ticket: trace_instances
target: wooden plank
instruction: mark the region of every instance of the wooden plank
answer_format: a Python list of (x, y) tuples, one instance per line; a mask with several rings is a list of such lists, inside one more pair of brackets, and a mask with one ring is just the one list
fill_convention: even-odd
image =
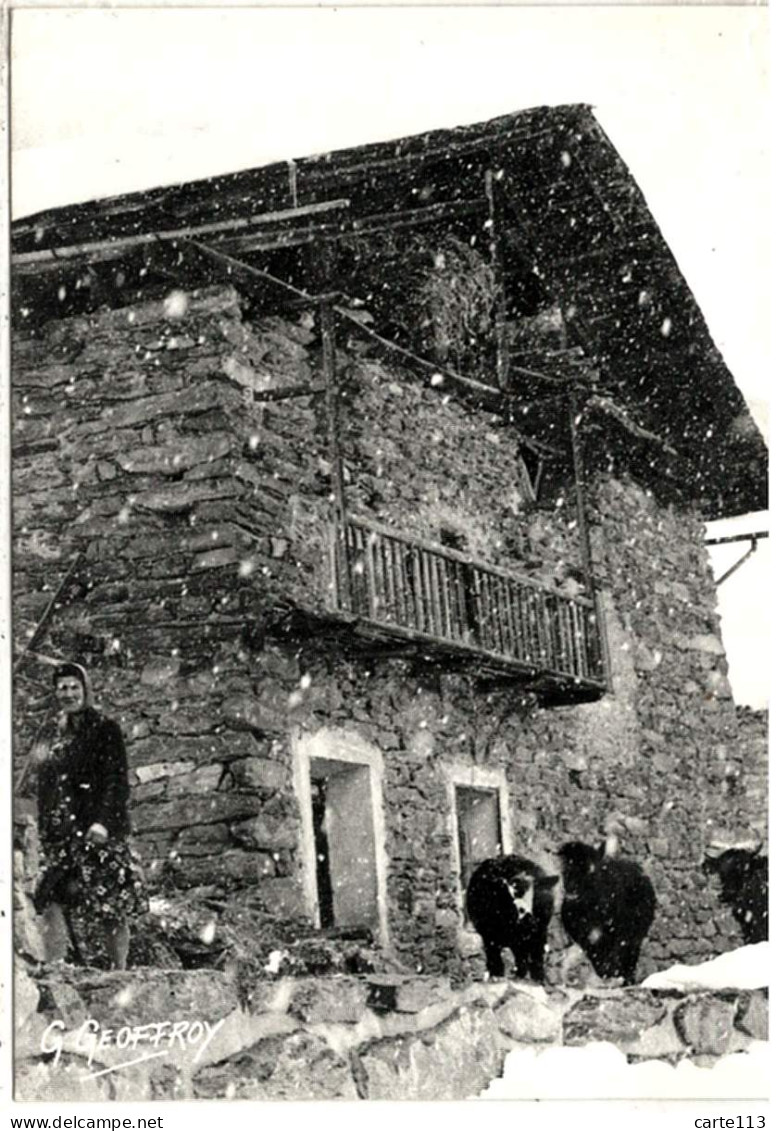
[(382, 614), (379, 581), (377, 571), (377, 561), (376, 548), (377, 536), (373, 534), (368, 534), (364, 542), (364, 551), (365, 577), (367, 592), (369, 615), (372, 619), (382, 619)]
[(412, 574), (414, 585), (413, 591), (416, 621), (417, 627), (422, 631), (426, 631), (428, 627), (426, 619), (421, 562), (422, 549), (412, 546), (411, 553)]
[(348, 199), (336, 199), (296, 208), (273, 211), (242, 218), (215, 222), (194, 226), (163, 230), (109, 239), (18, 253), (12, 256), (12, 266), (16, 269), (40, 263), (86, 257), (92, 260), (103, 258), (113, 258), (137, 247), (158, 242), (182, 239), (188, 240), (223, 232), (230, 232), (250, 227), (278, 223), (284, 223), (311, 215), (345, 210), (351, 205)]
[(435, 630), (440, 636), (446, 636), (445, 627), (437, 575), (434, 567), (437, 560), (436, 554), (426, 554), (425, 558), (428, 581), (428, 588)]
[(445, 636), (452, 637), (453, 633), (453, 622), (451, 614), (449, 599), (449, 567), (445, 558), (434, 555), (433, 562), (442, 615), (442, 621)]

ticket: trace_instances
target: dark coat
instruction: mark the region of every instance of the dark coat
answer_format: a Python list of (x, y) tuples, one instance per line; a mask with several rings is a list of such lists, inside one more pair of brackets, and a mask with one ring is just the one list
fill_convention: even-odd
[(40, 765), (38, 784), (38, 807), (40, 835), (44, 846), (62, 839), (61, 829), (57, 828), (53, 820), (59, 800), (63, 795), (67, 798), (71, 822), (70, 834), (85, 834), (91, 825), (98, 823), (104, 826), (112, 839), (124, 839), (130, 834), (128, 766), (122, 732), (118, 724), (88, 706), (82, 713), (81, 723), (77, 730), (67, 736), (63, 753)]
[(627, 985), (634, 983), (641, 947), (654, 919), (657, 903), (653, 885), (639, 865), (632, 861), (607, 856), (604, 845), (596, 847), (577, 842), (568, 842), (559, 849), (564, 890), (561, 912), (561, 920), (566, 933), (585, 953), (599, 977), (610, 978), (622, 977)]
[(472, 924), (483, 940), (487, 970), (491, 977), (504, 977), (504, 967), (501, 951), (505, 947), (511, 949), (515, 962), (514, 976), (520, 979), (530, 977), (541, 984), (544, 980), (544, 962), (548, 930), (554, 904), (552, 889), (558, 881), (558, 876), (546, 876), (542, 868), (528, 859), (515, 855), (489, 858), (478, 864), (470, 877), (466, 897), (466, 909)]
[(725, 851), (718, 857), (706, 858), (703, 865), (704, 872), (718, 875), (722, 887), (720, 899), (729, 907), (741, 930), (745, 944), (753, 944), (768, 940), (768, 858), (748, 850), (733, 848)]

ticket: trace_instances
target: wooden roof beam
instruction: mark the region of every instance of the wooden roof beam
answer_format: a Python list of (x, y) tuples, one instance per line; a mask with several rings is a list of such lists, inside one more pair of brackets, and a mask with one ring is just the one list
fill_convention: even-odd
[(114, 238), (29, 252), (17, 253), (12, 256), (12, 269), (16, 272), (42, 264), (61, 264), (61, 261), (84, 258), (93, 259), (109, 259), (119, 257), (127, 252), (148, 244), (183, 239), (197, 239), (201, 236), (212, 236), (262, 225), (283, 224), (310, 216), (345, 211), (351, 206), (348, 199), (337, 199), (295, 208), (259, 214), (244, 218), (222, 221), (191, 227), (142, 233), (132, 236)]

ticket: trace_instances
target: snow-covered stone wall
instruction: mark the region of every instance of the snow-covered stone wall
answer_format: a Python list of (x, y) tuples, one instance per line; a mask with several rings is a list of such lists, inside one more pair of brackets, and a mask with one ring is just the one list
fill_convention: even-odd
[[(321, 355), (310, 320), (244, 319), (236, 291), (211, 290), (50, 324), (16, 343), (14, 366), (14, 592), (16, 641), (21, 647), (79, 550), (84, 556), (37, 651), (80, 658), (93, 668), (102, 707), (121, 722), (129, 744), (136, 843), (154, 884), (220, 892), (249, 887), (264, 913), (291, 920), (309, 914), (302, 872), (302, 816), (293, 760), (299, 736), (334, 731), (368, 745), (381, 772), (388, 943), (409, 967), (459, 975), (483, 970), (475, 938), (463, 931), (449, 781), (496, 774), (508, 798), (504, 822), (513, 848), (554, 870), (557, 846), (569, 839), (597, 841), (614, 828), (625, 853), (642, 863), (655, 883), (659, 912), (643, 953), (644, 973), (670, 961), (703, 958), (737, 944), (736, 928), (700, 867), (710, 830), (732, 829), (752, 816), (740, 791), (718, 788), (739, 743), (701, 523), (693, 513), (659, 507), (644, 485), (605, 479), (591, 485), (590, 514), (595, 565), (601, 584), (614, 691), (595, 704), (541, 710), (518, 686), (483, 684), (474, 671), (442, 672), (432, 665), (383, 655), (348, 657), (324, 634), (301, 636), (291, 611), (321, 612), (328, 590), (326, 527), (332, 482), (323, 401), (311, 396), (258, 405), (245, 393), (318, 381)], [(509, 428), (431, 385), (342, 348), (345, 489), (353, 509), (437, 542), (443, 527), (466, 539), (471, 554), (560, 582), (577, 555), (575, 510), (567, 498), (549, 511), (527, 507)], [(17, 755), (23, 759), (47, 705), (46, 663), (30, 657), (17, 678)], [(565, 941), (554, 927), (550, 968), (558, 964)]]
[[(525, 983), (494, 982), (452, 991), (445, 978), (390, 975), (265, 981), (248, 985), (223, 971), (140, 971), (106, 974), (86, 971), (32, 979), (21, 968), (17, 973), (16, 1099), (32, 1101), (162, 1100), (169, 1099), (462, 1099), (476, 1096), (500, 1075), (511, 1050), (573, 1049), (604, 1041), (625, 1053), (630, 1062), (694, 1063), (708, 1068), (724, 1055), (742, 1052), (768, 1035), (767, 997), (764, 991), (547, 990)], [(555, 1080), (555, 1096), (566, 1095), (571, 1081)], [(617, 1081), (603, 1080), (603, 1099)]]

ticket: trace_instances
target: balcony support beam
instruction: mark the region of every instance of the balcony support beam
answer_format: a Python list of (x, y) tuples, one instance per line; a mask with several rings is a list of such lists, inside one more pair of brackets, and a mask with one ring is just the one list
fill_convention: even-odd
[(510, 359), (508, 342), (507, 323), (502, 246), (502, 235), (504, 208), (503, 193), (498, 176), (491, 168), (485, 171), (485, 192), (488, 208), (489, 242), (489, 253), (496, 287), (495, 318), (496, 378), (499, 389), (504, 390), (508, 388)]
[(335, 574), (334, 583), (345, 609), (349, 611), (352, 607), (351, 583), (351, 572), (348, 560), (347, 517), (339, 415), (339, 390), (336, 360), (334, 315), (332, 300), (327, 297), (320, 302), (319, 309), (321, 330), (323, 375), (330, 458), (332, 469), (332, 491), (335, 520)]
[(586, 483), (583, 444), (579, 427), (581, 416), (578, 394), (571, 387), (568, 392), (568, 412), (574, 476), (577, 519), (581, 559), (588, 592), (593, 602), (593, 612), (596, 633), (602, 651), (601, 658), (607, 687), (611, 691), (611, 675), (601, 608), (600, 597), (593, 568), (589, 531), (586, 512)]
[(570, 389), (568, 393), (568, 412), (575, 490), (575, 497), (581, 559), (590, 595), (594, 596), (594, 582), (589, 534), (587, 523), (584, 460), (581, 437), (579, 430), (579, 422), (581, 417), (578, 398), (574, 390)]

